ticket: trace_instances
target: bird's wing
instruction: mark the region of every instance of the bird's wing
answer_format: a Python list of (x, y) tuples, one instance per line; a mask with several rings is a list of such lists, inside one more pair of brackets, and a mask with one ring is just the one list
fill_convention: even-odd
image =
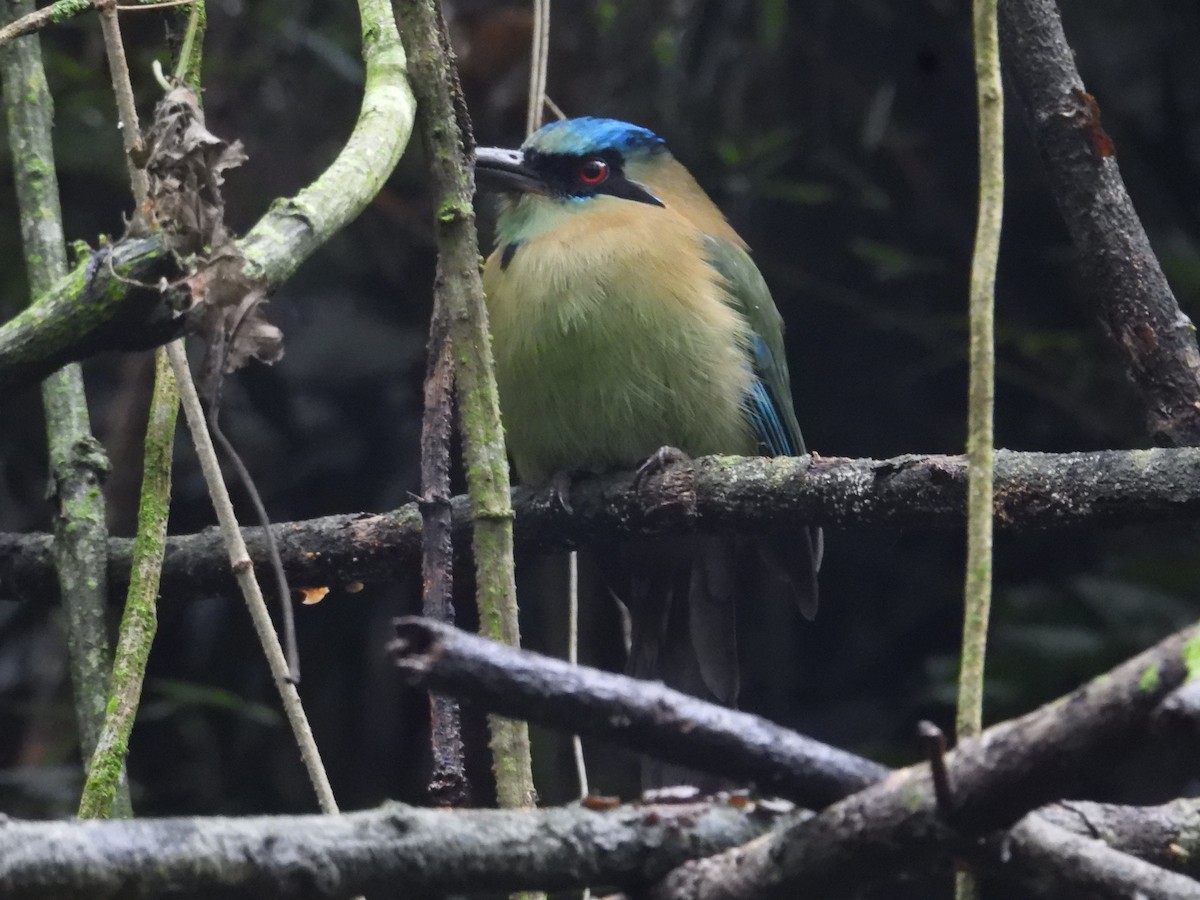
[[(765, 455), (803, 456), (806, 451), (793, 404), (783, 338), (783, 322), (760, 271), (744, 249), (722, 238), (706, 236), (706, 252), (709, 260), (727, 282), (727, 290), (735, 308), (744, 317), (751, 329), (750, 348), (755, 379), (745, 405), (748, 417)], [(823, 554), (823, 535), (820, 529), (806, 529), (803, 536), (808, 553), (797, 554), (794, 547), (772, 540), (762, 545), (763, 563), (782, 580), (790, 584), (802, 611), (810, 618), (815, 615), (817, 603), (817, 575)]]
[(759, 270), (745, 250), (724, 239), (708, 236), (706, 240), (706, 252), (710, 261), (727, 282), (727, 289), (736, 310), (745, 318), (751, 329), (751, 348), (756, 379), (747, 402), (747, 412), (765, 455), (802, 456), (806, 451), (792, 401), (783, 337), (783, 322)]

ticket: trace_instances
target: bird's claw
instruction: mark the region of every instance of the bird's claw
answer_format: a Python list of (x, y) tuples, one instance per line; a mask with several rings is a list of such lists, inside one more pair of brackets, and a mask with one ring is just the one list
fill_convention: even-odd
[(570, 494), (572, 482), (572, 473), (567, 470), (560, 470), (552, 475), (550, 481), (550, 496), (553, 502), (569, 515), (573, 515), (574, 511), (570, 499)]
[(633, 483), (634, 490), (640, 490), (648, 478), (661, 474), (674, 466), (691, 463), (691, 458), (680, 449), (670, 446), (662, 446), (641, 463), (635, 472)]

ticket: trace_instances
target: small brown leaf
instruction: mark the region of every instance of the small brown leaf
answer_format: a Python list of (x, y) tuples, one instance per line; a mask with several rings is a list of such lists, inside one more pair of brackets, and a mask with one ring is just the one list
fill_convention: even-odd
[(307, 587), (299, 589), (302, 596), (301, 604), (308, 605), (314, 605), (320, 602), (329, 592), (329, 587)]
[(603, 811), (613, 809), (618, 807), (622, 804), (619, 797), (589, 794), (580, 801), (585, 808), (595, 811)]

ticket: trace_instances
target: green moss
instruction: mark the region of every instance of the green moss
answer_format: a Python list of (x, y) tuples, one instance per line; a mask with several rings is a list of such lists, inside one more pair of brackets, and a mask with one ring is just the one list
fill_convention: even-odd
[(1200, 677), (1200, 631), (1184, 645), (1183, 655), (1187, 673), (1187, 680), (1190, 681)]
[(58, 23), (92, 9), (92, 4), (91, 0), (59, 0), (52, 6), (52, 21)]
[(1139, 687), (1144, 691), (1148, 693), (1152, 693), (1157, 690), (1160, 682), (1160, 670), (1158, 664), (1150, 664), (1143, 672), (1139, 682)]
[(460, 221), (469, 215), (469, 211), (460, 203), (454, 200), (446, 200), (439, 206), (438, 215), (438, 220), (445, 224), (451, 224), (457, 221)]
[(1139, 470), (1143, 470), (1147, 468), (1152, 461), (1154, 451), (1150, 449), (1143, 449), (1129, 451), (1129, 463), (1132, 468)]

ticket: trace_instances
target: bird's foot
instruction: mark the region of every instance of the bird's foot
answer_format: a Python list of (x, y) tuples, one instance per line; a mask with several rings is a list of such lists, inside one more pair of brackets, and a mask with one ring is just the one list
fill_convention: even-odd
[(559, 470), (550, 477), (549, 490), (552, 501), (559, 506), (561, 510), (571, 516), (574, 511), (570, 499), (570, 495), (574, 473), (568, 470)]
[(676, 466), (690, 464), (692, 459), (680, 449), (669, 446), (663, 446), (648, 457), (636, 470), (633, 482), (633, 490), (640, 490), (648, 478), (661, 474), (671, 468)]

